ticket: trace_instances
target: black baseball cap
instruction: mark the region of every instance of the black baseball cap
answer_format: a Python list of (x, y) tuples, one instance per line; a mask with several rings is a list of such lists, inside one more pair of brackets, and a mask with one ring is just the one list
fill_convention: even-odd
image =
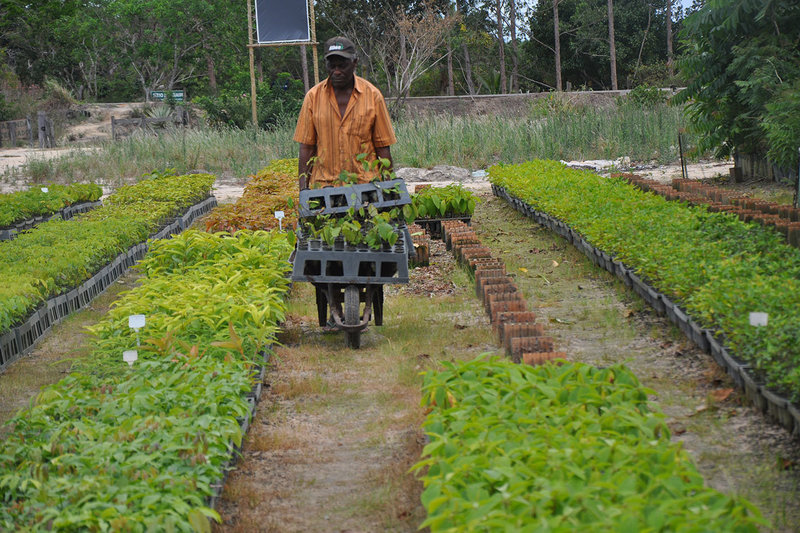
[(326, 59), (333, 55), (337, 55), (348, 59), (352, 59), (356, 57), (356, 50), (354, 44), (347, 38), (340, 36), (330, 38), (326, 41), (324, 50)]

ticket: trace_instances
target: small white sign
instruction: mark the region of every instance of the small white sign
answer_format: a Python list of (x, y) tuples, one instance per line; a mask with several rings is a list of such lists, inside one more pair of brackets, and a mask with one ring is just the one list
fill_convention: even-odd
[(763, 312), (751, 312), (749, 315), (749, 319), (750, 325), (758, 327), (763, 326), (767, 326), (768, 322), (768, 314)]
[(132, 367), (134, 363), (138, 358), (138, 350), (127, 350), (123, 352), (123, 361), (127, 363)]
[(138, 315), (129, 315), (129, 327), (138, 331), (141, 327), (142, 329), (145, 325), (145, 315), (140, 314)]
[(282, 211), (276, 211), (274, 214), (275, 218), (278, 219), (279, 223), (279, 230), (283, 231), (282, 230), (282, 220), (285, 216), (284, 212)]
[(49, 188), (47, 187), (41, 187), (41, 191), (44, 193), (48, 193), (49, 192)]

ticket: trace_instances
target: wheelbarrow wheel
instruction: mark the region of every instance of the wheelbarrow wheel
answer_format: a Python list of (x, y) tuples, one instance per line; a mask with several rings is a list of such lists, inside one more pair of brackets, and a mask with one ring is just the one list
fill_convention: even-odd
[[(354, 285), (349, 285), (345, 288), (344, 295), (344, 305), (345, 325), (357, 325), (360, 321), (360, 290), (358, 286)], [(348, 331), (346, 335), (347, 346), (357, 350), (360, 346), (360, 341), (361, 331)]]

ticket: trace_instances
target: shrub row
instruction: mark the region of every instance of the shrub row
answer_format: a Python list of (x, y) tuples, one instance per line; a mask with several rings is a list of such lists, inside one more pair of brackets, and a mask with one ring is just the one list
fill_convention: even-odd
[(119, 254), (136, 244), (143, 241), (169, 220), (209, 195), (215, 176), (201, 174), (184, 176), (164, 176), (124, 187), (106, 200), (106, 205), (68, 221), (55, 219), (45, 222), (33, 230), (20, 234), (15, 240), (0, 242), (0, 335), (24, 319), (46, 299), (78, 286)]
[(92, 183), (88, 184), (54, 185), (47, 185), (48, 192), (42, 192), (42, 187), (38, 186), (25, 191), (7, 194), (0, 194), (0, 229), (4, 229), (35, 217), (52, 215), (65, 207), (82, 202), (94, 202), (102, 196), (102, 188), (98, 185)]
[(679, 443), (673, 444), (662, 414), (652, 411), (648, 404), (649, 390), (642, 387), (631, 371), (619, 364), (602, 370), (580, 363), (549, 364), (534, 367), (493, 358), (461, 363), (445, 363), (442, 371), (425, 373), (422, 403), (432, 409), (423, 425), (431, 440), (423, 450), (423, 460), (413, 468), (425, 471), (422, 501), (429, 515), (422, 525), (436, 531), (758, 531), (758, 525), (766, 525), (758, 510), (745, 500), (727, 496), (704, 486), (703, 479)]
[[(800, 251), (785, 244), (781, 235), (772, 229), (744, 222), (729, 214), (708, 212), (705, 208), (690, 206), (641, 191), (619, 179), (606, 179), (589, 172), (573, 170), (556, 161), (534, 161), (520, 165), (491, 167), (492, 182), (539, 210), (555, 216), (583, 235), (586, 240), (632, 268), (651, 285), (677, 302), (702, 326), (715, 331), (720, 341), (752, 367), (759, 377), (794, 401), (800, 400), (800, 328), (796, 320), (796, 310), (800, 305)], [(768, 312), (769, 319), (767, 327), (750, 326), (749, 312)]]
[[(283, 228), (293, 228), (297, 220), (296, 207), (298, 200), (298, 192), (297, 177), (298, 163), (297, 159), (274, 160), (266, 167), (253, 176), (246, 185), (242, 195), (235, 204), (222, 205), (214, 210), (206, 219), (206, 231), (227, 231), (232, 233), (240, 229), (261, 230), (278, 228), (281, 224)], [(285, 217), (280, 225), (274, 215), (276, 211), (284, 211)]]
[[(32, 408), (19, 413), (10, 423), (15, 427), (0, 451), (0, 530), (164, 531), (209, 530), (208, 518), (220, 519), (207, 504), (231, 454), (231, 446), (242, 442), (240, 419), (246, 416), (256, 353), (272, 342), (277, 322), (283, 318), (290, 247), (283, 236), (262, 232), (239, 231), (235, 237), (189, 230), (169, 241), (155, 241), (140, 267), (146, 276), (139, 287), (127, 293), (100, 323), (90, 329), (96, 338), (91, 356), (75, 366), (68, 377), (43, 391)], [(146, 326), (140, 333), (139, 359), (130, 369), (122, 360), (122, 351), (137, 348), (136, 334), (127, 327), (129, 314), (146, 314)]]

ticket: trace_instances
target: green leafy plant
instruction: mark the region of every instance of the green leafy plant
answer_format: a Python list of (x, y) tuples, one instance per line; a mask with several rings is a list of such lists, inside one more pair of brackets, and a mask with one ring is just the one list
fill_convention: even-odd
[(51, 215), (68, 206), (84, 202), (92, 202), (98, 200), (102, 195), (102, 187), (93, 183), (88, 184), (78, 184), (64, 185), (50, 184), (46, 186), (48, 192), (43, 192), (41, 186), (37, 186), (25, 191), (7, 194), (0, 194), (0, 228), (9, 227), (19, 222), (25, 221), (36, 216)]
[[(221, 519), (206, 503), (212, 492), (211, 484), (221, 480), (233, 446), (242, 444), (241, 420), (248, 412), (247, 392), (251, 390), (255, 354), (271, 343), (285, 311), (289, 245), (284, 235), (250, 231), (210, 234), (190, 230), (170, 240), (154, 242), (141, 267), (145, 275), (140, 286), (125, 294), (104, 320), (90, 329), (95, 337), (93, 354), (63, 380), (43, 390), (32, 407), (21, 412), (10, 422), (15, 427), (0, 451), (0, 530), (143, 531), (210, 531), (209, 521)], [(122, 351), (136, 347), (136, 337), (126, 324), (128, 314), (147, 313), (139, 359), (131, 369), (121, 359)]]
[(89, 278), (119, 254), (134, 245), (144, 241), (162, 225), (209, 195), (216, 177), (206, 174), (167, 176), (145, 180), (135, 185), (123, 186), (105, 200), (104, 206), (66, 221), (53, 219), (17, 236), (14, 240), (0, 243), (0, 333), (3, 333), (24, 319), (45, 300), (76, 287)]
[(412, 204), (417, 216), (421, 218), (438, 218), (471, 216), (479, 199), (470, 191), (459, 184), (451, 184), (444, 187), (426, 187), (412, 196)]
[(680, 443), (672, 443), (663, 415), (652, 410), (647, 399), (652, 392), (642, 387), (633, 373), (620, 364), (601, 369), (578, 363), (549, 364), (535, 367), (514, 364), (506, 360), (480, 358), (466, 363), (444, 363), (441, 371), (424, 373), (423, 403), (430, 411), (423, 426), (430, 439), (414, 469), (423, 473), (424, 490), (420, 498), (429, 515), (421, 526), (435, 531), (757, 531), (767, 524), (753, 505), (741, 498), (727, 496), (707, 486)]

